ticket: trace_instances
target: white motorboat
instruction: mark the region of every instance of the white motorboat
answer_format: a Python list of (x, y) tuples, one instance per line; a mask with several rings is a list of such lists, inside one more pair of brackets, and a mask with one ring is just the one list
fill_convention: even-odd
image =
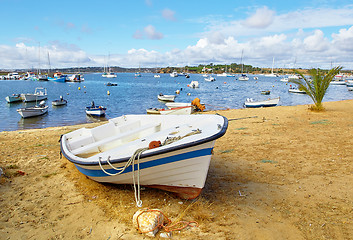
[(67, 104), (67, 100), (63, 99), (62, 95), (61, 97), (60, 95), (60, 99), (52, 101), (52, 105), (55, 106), (59, 106), (66, 105)]
[(68, 75), (67, 81), (72, 82), (80, 82), (84, 81), (84, 76), (80, 74), (73, 74), (69, 76)]
[(282, 82), (288, 82), (289, 81), (288, 77), (284, 77), (279, 80)]
[(9, 103), (23, 101), (23, 97), (22, 99), (21, 94), (13, 94), (9, 96), (4, 97), (6, 98), (4, 99)]
[(329, 83), (332, 85), (346, 85), (346, 82), (343, 80), (333, 80)]
[(48, 112), (48, 107), (49, 106), (45, 105), (45, 101), (41, 101), (39, 105), (35, 105), (34, 107), (30, 107), (17, 109), (17, 112), (24, 118), (26, 118), (38, 116), (42, 115)]
[(197, 81), (191, 81), (189, 85), (188, 83), (188, 87), (193, 88), (199, 88), (199, 82)]
[(289, 88), (288, 92), (292, 93), (305, 94), (306, 94), (306, 92), (302, 90), (297, 89), (299, 88), (294, 88), (292, 87), (290, 88)]
[(210, 76), (203, 79), (206, 81), (211, 82), (212, 82), (216, 80), (214, 77)]
[(160, 75), (159, 74), (155, 74), (154, 77), (155, 78), (160, 78)]
[(35, 90), (34, 94), (29, 93), (25, 94), (21, 94), (21, 96), (24, 100), (24, 102), (39, 101), (47, 99), (47, 92), (46, 88), (41, 87), (37, 87)]
[(111, 78), (115, 78), (118, 76), (113, 72), (104, 72), (102, 75), (102, 77)]
[(255, 101), (251, 98), (246, 99), (245, 104), (244, 102), (245, 107), (250, 108), (266, 107), (270, 107), (275, 106), (279, 103), (280, 98), (279, 97), (277, 98), (270, 99), (259, 101)]
[(174, 102), (176, 95), (165, 95), (161, 93), (158, 95), (158, 100), (163, 101), (170, 102)]
[(215, 141), (226, 133), (228, 122), (227, 118), (219, 115), (201, 114), (197, 115), (126, 115), (111, 119), (106, 124), (90, 129), (82, 128), (63, 135), (60, 142), (62, 154), (75, 165), (78, 170), (89, 178), (99, 182), (106, 182), (116, 184), (134, 184), (137, 193), (135, 199), (139, 206), (143, 205), (139, 197), (139, 186), (157, 188), (175, 193), (179, 197), (187, 199), (193, 199), (200, 195), (205, 183)]
[(178, 73), (176, 71), (172, 71), (174, 72), (170, 73), (170, 77), (178, 77)]

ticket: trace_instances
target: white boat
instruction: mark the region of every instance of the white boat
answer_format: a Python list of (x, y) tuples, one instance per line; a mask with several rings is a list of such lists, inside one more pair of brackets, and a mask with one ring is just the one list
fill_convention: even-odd
[(62, 95), (61, 97), (60, 95), (60, 99), (52, 101), (52, 105), (55, 106), (59, 106), (66, 105), (67, 104), (67, 100), (63, 99)]
[(216, 80), (214, 77), (210, 76), (203, 79), (206, 81), (211, 82), (212, 82)]
[(158, 100), (162, 101), (173, 102), (174, 102), (176, 96), (174, 95), (165, 95), (161, 93), (158, 95)]
[(249, 79), (249, 77), (245, 74), (241, 74), (241, 76), (237, 79), (240, 81), (248, 81)]
[(289, 88), (288, 92), (292, 93), (305, 94), (306, 94), (306, 92), (302, 90), (297, 89), (299, 88), (294, 88), (292, 87), (290, 88)]
[(136, 72), (135, 75), (135, 77), (141, 77), (141, 73), (140, 72)]
[(346, 82), (343, 80), (333, 80), (329, 83), (332, 85), (346, 85)]
[(199, 88), (199, 82), (197, 81), (191, 81), (191, 82), (188, 86), (188, 87), (193, 88)]
[(67, 81), (72, 82), (80, 82), (84, 81), (84, 76), (80, 74), (73, 74), (69, 76), (68, 75)]
[(170, 73), (170, 77), (178, 77), (178, 73), (176, 71), (172, 71), (174, 72)]
[(45, 101), (41, 101), (39, 105), (35, 105), (34, 107), (30, 107), (17, 109), (17, 112), (24, 118), (26, 118), (38, 116), (42, 115), (48, 112), (48, 107), (49, 106), (45, 105)]
[(253, 77), (254, 80), (258, 80), (258, 77), (256, 76)]
[(349, 91), (353, 91), (353, 81), (352, 80), (348, 80), (346, 83), (346, 86)]
[(297, 80), (301, 78), (297, 75), (295, 74), (290, 75), (288, 77), (288, 81), (293, 80)]
[(167, 108), (170, 108), (168, 109), (172, 108), (181, 107), (188, 106), (192, 106), (192, 105), (191, 103), (175, 102), (169, 102), (165, 104)]
[(165, 109), (161, 109), (160, 112), (161, 115), (190, 115), (193, 111), (194, 107), (192, 106), (183, 106), (179, 107)]
[(284, 77), (279, 80), (283, 82), (288, 82), (289, 81), (288, 77)]
[(102, 106), (96, 106), (94, 102), (92, 100), (91, 106), (86, 107), (86, 110), (85, 111), (87, 115), (92, 116), (104, 116), (105, 114), (106, 108)]
[(47, 92), (46, 88), (41, 87), (37, 87), (35, 90), (35, 92), (33, 94), (29, 93), (25, 94), (21, 94), (22, 99), (23, 97), (24, 102), (39, 101), (47, 99)]
[(9, 103), (23, 101), (23, 97), (22, 99), (21, 94), (13, 94), (9, 96), (4, 97), (6, 98), (4, 99)]
[(160, 78), (160, 75), (159, 74), (155, 74), (154, 77), (155, 78)]
[(279, 103), (280, 98), (279, 97), (277, 98), (269, 99), (261, 101), (255, 101), (251, 98), (246, 99), (245, 104), (244, 102), (245, 107), (250, 108), (266, 107), (270, 107), (275, 106)]
[(227, 77), (227, 73), (225, 72), (224, 72), (220, 74), (217, 74), (218, 77)]
[(197, 115), (126, 115), (111, 119), (106, 124), (90, 129), (82, 128), (63, 135), (60, 142), (61, 151), (66, 158), (73, 163), (80, 172), (95, 181), (117, 184), (135, 184), (135, 199), (139, 206), (143, 205), (139, 197), (139, 187), (143, 186), (162, 189), (174, 193), (181, 198), (193, 199), (199, 196), (205, 184), (215, 141), (226, 133), (228, 121), (225, 117), (218, 115), (201, 114)]
[(111, 78), (115, 78), (118, 76), (113, 72), (106, 72), (102, 74), (102, 77)]

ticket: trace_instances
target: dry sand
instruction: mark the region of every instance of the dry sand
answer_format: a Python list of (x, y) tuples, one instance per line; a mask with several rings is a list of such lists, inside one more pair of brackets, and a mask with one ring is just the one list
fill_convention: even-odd
[[(325, 103), (326, 111), (318, 113), (309, 111), (307, 106), (284, 106), (262, 109), (241, 109), (216, 112), (230, 119), (254, 117), (230, 121), (227, 133), (216, 142), (206, 185), (200, 197), (194, 201), (181, 200), (166, 192), (153, 189), (144, 189), (141, 196), (145, 207), (159, 208), (174, 222), (178, 220), (198, 221), (199, 226), (173, 233), (173, 239), (353, 239), (353, 100)], [(93, 182), (78, 172), (73, 165), (65, 159), (59, 157), (59, 136), (83, 125), (32, 130), (25, 130), (0, 133), (0, 167), (5, 171), (0, 180), (0, 239), (146, 239), (133, 228), (131, 219), (136, 209), (131, 186), (118, 186)]]

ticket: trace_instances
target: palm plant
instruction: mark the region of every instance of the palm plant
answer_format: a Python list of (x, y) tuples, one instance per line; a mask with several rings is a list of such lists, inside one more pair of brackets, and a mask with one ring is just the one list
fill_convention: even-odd
[(288, 81), (298, 85), (298, 89), (305, 91), (308, 96), (313, 100), (314, 104), (311, 108), (311, 110), (318, 111), (323, 111), (324, 109), (323, 104), (322, 106), (322, 101), (331, 82), (335, 75), (339, 73), (342, 68), (341, 65), (331, 69), (326, 75), (322, 73), (319, 69), (310, 69), (309, 72), (311, 78), (307, 78), (302, 74), (295, 70), (295, 72), (301, 76), (301, 79), (292, 79)]

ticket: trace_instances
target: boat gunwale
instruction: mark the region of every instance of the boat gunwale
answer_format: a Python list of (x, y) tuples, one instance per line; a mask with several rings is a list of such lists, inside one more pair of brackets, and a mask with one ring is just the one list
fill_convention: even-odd
[[(228, 127), (228, 119), (224, 116), (217, 114), (217, 115), (222, 117), (224, 121), (224, 123), (222, 129), (216, 133), (206, 138), (190, 142), (184, 144), (178, 145), (147, 153), (143, 153), (140, 155), (140, 159), (146, 158), (171, 152), (179, 150), (184, 148), (188, 148), (206, 143), (212, 141), (213, 141), (221, 137), (225, 134)], [(63, 134), (60, 139), (60, 151), (64, 156), (67, 159), (71, 162), (75, 164), (83, 165), (88, 166), (94, 166), (99, 165), (99, 161), (97, 159), (94, 163), (93, 161), (88, 162), (80, 160), (73, 159), (67, 155), (65, 151), (64, 150), (63, 145), (66, 141), (67, 140), (63, 139), (62, 140)], [(118, 163), (127, 162), (130, 158), (130, 156), (128, 157), (113, 159), (108, 160), (111, 164)], [(101, 160), (101, 162), (102, 166), (107, 165), (109, 165), (108, 164), (107, 160)], [(78, 158), (83, 159), (85, 158), (80, 158), (75, 155)]]

